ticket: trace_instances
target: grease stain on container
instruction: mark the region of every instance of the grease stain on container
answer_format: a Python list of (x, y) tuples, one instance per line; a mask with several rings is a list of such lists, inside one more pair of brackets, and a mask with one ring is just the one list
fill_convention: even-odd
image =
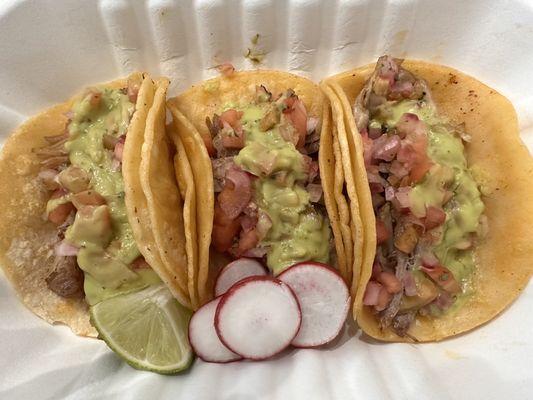
[(458, 360), (468, 358), (464, 356), (463, 356), (459, 353), (455, 351), (447, 349), (446, 350), (445, 348), (444, 353), (446, 357), (454, 360)]

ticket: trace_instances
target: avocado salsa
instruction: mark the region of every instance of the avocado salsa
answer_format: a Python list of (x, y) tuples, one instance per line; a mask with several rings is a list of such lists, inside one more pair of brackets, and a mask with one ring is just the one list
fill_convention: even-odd
[(227, 104), (219, 115), (207, 120), (217, 157), (212, 160), (217, 192), (213, 233), (213, 245), (218, 251), (228, 252), (234, 256), (265, 257), (267, 265), (276, 275), (295, 263), (306, 261), (329, 262), (331, 232), (328, 220), (320, 209), (321, 188), (318, 173), (318, 165), (312, 157), (313, 150), (310, 146), (317, 137), (316, 124), (311, 123), (312, 132), (308, 132), (308, 118), (304, 105), (291, 89), (276, 99), (262, 86), (256, 89), (255, 101), (245, 105)]
[(474, 244), (485, 226), (484, 207), (478, 186), (468, 167), (463, 140), (466, 135), (439, 116), (426, 84), (401, 67), (397, 60), (385, 56), (380, 59), (373, 76), (356, 102), (355, 112), (362, 116), (357, 122), (364, 144), (365, 161), (376, 217), (377, 249), (371, 278), (365, 291), (364, 304), (373, 307), (382, 328), (390, 327), (401, 336), (405, 335), (416, 317), (438, 316), (457, 308), (473, 291), (471, 280), (475, 267)]
[[(56, 267), (48, 282), (50, 289), (68, 298), (73, 286), (83, 284), (75, 293), (84, 293), (87, 302), (91, 305), (125, 291), (138, 290), (160, 280), (143, 259), (136, 245), (126, 212), (124, 197), (124, 183), (121, 170), (122, 153), (130, 120), (135, 110), (136, 91), (132, 90), (130, 82), (127, 88), (118, 89), (102, 88), (93, 88), (73, 104), (64, 136), (63, 147), (66, 157), (65, 162), (48, 172), (46, 184), (53, 192), (46, 208), (46, 213), (49, 220), (57, 225), (61, 242), (56, 248)], [(68, 263), (83, 271), (83, 279), (75, 281), (72, 266), (68, 270), (61, 267)]]

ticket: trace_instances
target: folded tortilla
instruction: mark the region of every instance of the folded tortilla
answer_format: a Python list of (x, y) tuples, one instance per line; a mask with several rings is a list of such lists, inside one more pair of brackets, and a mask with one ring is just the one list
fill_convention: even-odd
[(334, 115), (334, 124), (346, 140), (341, 145), (345, 154), (353, 160), (353, 168), (358, 203), (363, 224), (363, 234), (364, 240), (360, 278), (354, 305), (354, 317), (363, 331), (374, 338), (385, 341), (436, 341), (468, 331), (491, 320), (512, 303), (527, 284), (533, 272), (531, 257), (533, 250), (533, 203), (527, 200), (533, 193), (533, 161), (527, 149), (520, 139), (516, 114), (512, 105), (504, 96), (474, 78), (448, 67), (417, 61), (406, 61), (401, 65), (416, 76), (424, 79), (427, 83), (439, 113), (458, 125), (464, 124), (464, 129), (472, 138), (466, 146), (466, 155), (469, 167), (475, 173), (474, 177), (480, 186), (489, 228), (488, 234), (476, 244), (475, 253), (476, 266), (472, 279), (474, 291), (457, 310), (451, 310), (438, 317), (417, 317), (405, 337), (400, 337), (390, 329), (382, 329), (370, 307), (363, 305), (363, 298), (367, 284), (372, 274), (372, 266), (376, 250), (376, 235), (375, 220), (363, 156), (363, 145), (352, 110), (357, 97), (373, 72), (375, 63), (325, 79), (323, 86), (333, 106), (342, 109), (342, 114)]
[[(213, 277), (216, 273), (216, 260), (220, 258), (220, 254), (215, 254), (210, 257), (211, 236), (213, 228), (214, 208), (214, 192), (212, 166), (208, 151), (202, 138), (208, 137), (211, 142), (211, 135), (206, 124), (206, 117), (211, 116), (227, 104), (238, 104), (251, 103), (255, 96), (257, 86), (262, 85), (274, 94), (280, 94), (291, 88), (303, 102), (309, 115), (317, 118), (322, 126), (327, 126), (322, 131), (322, 135), (329, 134), (330, 116), (329, 110), (318, 87), (309, 80), (289, 73), (277, 71), (245, 71), (235, 73), (228, 77), (223, 76), (206, 81), (169, 100), (167, 104), (173, 116), (174, 129), (182, 144), (190, 163), (195, 186), (197, 207), (196, 220), (198, 251), (197, 288), (201, 305), (207, 302), (212, 296)], [(319, 154), (319, 163), (325, 203), (333, 233), (337, 262), (344, 277), (347, 277), (347, 265), (342, 238), (339, 214), (333, 191), (334, 170), (333, 143), (331, 138), (321, 136), (321, 150)], [(351, 237), (349, 226), (345, 223), (346, 232)]]
[[(98, 332), (90, 325), (87, 301), (83, 298), (68, 298), (59, 296), (48, 287), (46, 279), (53, 270), (54, 248), (59, 243), (58, 227), (47, 221), (45, 213), (50, 194), (38, 176), (42, 166), (38, 150), (50, 144), (46, 139), (64, 132), (69, 112), (79, 96), (75, 96), (71, 100), (51, 108), (30, 119), (10, 135), (3, 147), (0, 160), (0, 201), (3, 206), (0, 210), (0, 260), (5, 273), (23, 302), (30, 310), (48, 322), (68, 325), (77, 335), (96, 337)], [(146, 75), (136, 73), (127, 78), (104, 84), (98, 87), (113, 89), (125, 88), (129, 79), (141, 82), (133, 115), (128, 126), (122, 166), (128, 219), (132, 227), (136, 243), (145, 259), (183, 304), (190, 307), (190, 299), (187, 290), (186, 260), (184, 246), (183, 223), (180, 224), (183, 203), (176, 188), (172, 158), (165, 141), (165, 100), (168, 81), (164, 80), (153, 81)], [(160, 222), (167, 217), (158, 214), (166, 211), (157, 202), (157, 196), (164, 196), (172, 209), (172, 221), (178, 221), (177, 226), (173, 226), (177, 233), (167, 237), (163, 236), (167, 227)], [(171, 188), (167, 190), (153, 187), (156, 176), (160, 185), (171, 184)], [(165, 249), (172, 248), (165, 259), (161, 258), (160, 246)], [(141, 166), (141, 151), (146, 153), (144, 159), (145, 165)], [(158, 106), (153, 108), (154, 100)]]

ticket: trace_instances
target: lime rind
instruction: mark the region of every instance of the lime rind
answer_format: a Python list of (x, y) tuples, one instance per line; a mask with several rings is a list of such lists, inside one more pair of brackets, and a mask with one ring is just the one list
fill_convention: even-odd
[(99, 332), (99, 337), (104, 340), (112, 350), (134, 368), (164, 374), (174, 374), (186, 369), (191, 365), (193, 358), (193, 352), (188, 340), (187, 331), (191, 312), (176, 301), (166, 286), (162, 284), (150, 286), (142, 290), (113, 297), (103, 301), (93, 306), (90, 311), (92, 323)]

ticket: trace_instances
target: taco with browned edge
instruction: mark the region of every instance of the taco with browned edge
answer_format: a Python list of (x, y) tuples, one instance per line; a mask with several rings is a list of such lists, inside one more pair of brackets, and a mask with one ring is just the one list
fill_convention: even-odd
[(528, 282), (532, 272), (533, 203), (527, 200), (533, 186), (533, 162), (527, 150), (520, 140), (516, 115), (511, 103), (503, 96), (475, 79), (450, 68), (416, 61), (404, 61), (384, 55), (377, 63), (329, 78), (321, 84), (332, 104), (333, 124), (344, 138), (339, 143), (347, 160), (346, 168), (354, 177), (359, 207), (363, 234), (361, 273), (354, 305), (354, 316), (362, 330), (374, 338), (387, 341), (435, 341), (470, 330), (492, 319), (516, 298)]
[(89, 88), (66, 103), (50, 108), (25, 123), (9, 137), (3, 148), (0, 163), (0, 180), (1, 221), (0, 252), (4, 272), (27, 307), (48, 322), (67, 324), (76, 334), (103, 338), (109, 346), (133, 366), (163, 373), (172, 373), (187, 367), (193, 358), (186, 335), (191, 297), (188, 290), (187, 259), (183, 217), (184, 203), (177, 187), (171, 149), (166, 142), (165, 124), (167, 79), (152, 80), (146, 75), (136, 73), (125, 79)]
[[(345, 279), (350, 282), (353, 259), (347, 259), (341, 233), (339, 214), (333, 191), (334, 163), (332, 140), (327, 136), (321, 142), (321, 133), (329, 132), (330, 119), (329, 110), (318, 87), (307, 79), (288, 73), (276, 71), (245, 71), (209, 80), (168, 101), (168, 106), (174, 118), (174, 137), (180, 141), (190, 162), (196, 188), (198, 253), (197, 288), (201, 305), (212, 297), (214, 269), (209, 271), (209, 255), (211, 250), (211, 261), (221, 257), (227, 260), (242, 257), (254, 258), (261, 261), (276, 275), (298, 262), (312, 261), (336, 265)], [(345, 229), (350, 237), (350, 254), (353, 254), (349, 221), (345, 221)]]

